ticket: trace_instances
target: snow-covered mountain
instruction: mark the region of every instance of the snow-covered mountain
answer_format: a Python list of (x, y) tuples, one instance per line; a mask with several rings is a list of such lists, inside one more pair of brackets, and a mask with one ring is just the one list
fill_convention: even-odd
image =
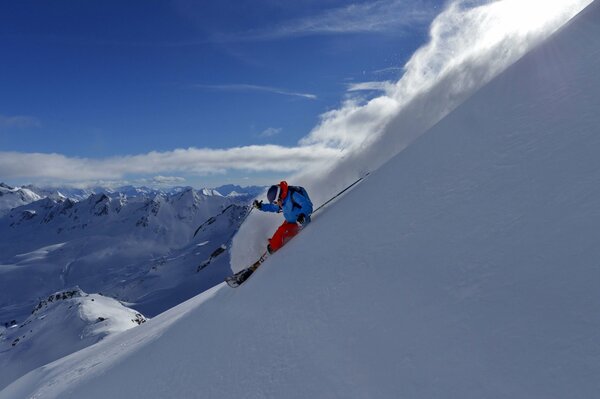
[[(105, 194), (94, 194), (80, 202), (69, 199), (55, 200), (47, 198), (13, 209), (0, 220), (0, 274), (0, 322), (16, 319), (21, 321), (37, 299), (55, 291), (77, 285), (87, 292), (100, 292), (130, 302), (144, 302), (144, 312), (152, 316), (175, 304), (171, 301), (152, 301), (153, 307), (139, 298), (162, 290), (176, 290), (178, 300), (184, 300), (214, 285), (230, 272), (227, 252), (198, 272), (198, 266), (209, 259), (215, 250), (225, 244), (236, 230), (248, 210), (246, 203), (233, 197), (226, 197), (207, 191), (197, 191), (189, 188), (174, 195), (156, 194), (150, 197), (141, 195), (131, 198), (121, 194), (112, 198)], [(194, 237), (195, 228), (212, 217), (214, 222), (208, 224)]]
[(40, 200), (42, 197), (36, 192), (24, 187), (12, 187), (4, 183), (0, 183), (0, 217), (5, 214), (11, 209), (19, 206), (28, 204), (32, 202)]
[[(248, 211), (246, 198), (224, 197), (214, 190), (196, 190), (188, 188), (168, 194), (138, 190), (127, 195), (121, 192), (93, 194), (80, 202), (60, 195), (54, 199), (47, 197), (13, 209), (0, 219), (0, 296), (0, 322), (7, 330), (3, 335), (5, 342), (23, 342), (27, 336), (26, 351), (0, 348), (0, 365), (18, 364), (0, 378), (0, 388), (29, 370), (96, 342), (99, 338), (93, 334), (88, 338), (75, 339), (76, 334), (64, 335), (65, 343), (51, 350), (45, 349), (47, 337), (31, 331), (22, 336), (23, 329), (10, 326), (31, 325), (30, 311), (40, 299), (54, 292), (78, 285), (88, 292), (101, 293), (106, 297), (116, 298), (148, 316), (154, 316), (221, 282), (230, 273), (228, 244)], [(77, 330), (82, 322), (65, 320), (75, 314), (68, 312), (59, 317), (44, 317), (44, 331), (61, 331), (64, 323), (72, 323)]]
[[(56, 201), (60, 201), (67, 198), (77, 202), (85, 200), (93, 195), (104, 194), (112, 199), (124, 196), (128, 198), (143, 197), (149, 197), (158, 195), (171, 196), (187, 191), (194, 188), (187, 186), (179, 186), (166, 189), (159, 189), (142, 186), (129, 185), (116, 187), (100, 187), (78, 188), (65, 186), (49, 187), (38, 187), (34, 185), (27, 185), (20, 187), (12, 187), (4, 183), (0, 183), (0, 216), (6, 214), (10, 209), (37, 201), (46, 197)], [(237, 200), (250, 200), (265, 190), (263, 186), (249, 186), (243, 187), (235, 185), (225, 185), (212, 189), (206, 188), (199, 190), (205, 195), (227, 196), (238, 197)]]
[(56, 201), (61, 201), (67, 198), (74, 201), (82, 201), (88, 198), (92, 195), (101, 194), (105, 194), (111, 197), (125, 196), (130, 198), (140, 196), (150, 196), (160, 194), (165, 194), (161, 191), (145, 187), (123, 186), (115, 189), (104, 187), (85, 188), (61, 187), (44, 188), (33, 185), (27, 185), (20, 187), (12, 187), (4, 183), (0, 183), (0, 216), (7, 213), (10, 209), (37, 201), (44, 198), (49, 198)]
[(598, 244), (600, 219), (600, 119), (597, 109), (600, 102), (600, 2), (596, 1), (570, 23), (491, 82), (339, 200), (320, 211), (302, 233), (264, 263), (246, 285), (234, 290), (222, 284), (160, 315), (141, 326), (108, 339), (27, 374), (0, 392), (0, 399), (21, 397), (68, 398), (260, 397), (279, 398), (595, 398), (600, 390), (599, 315), (600, 248)]
[(76, 288), (55, 293), (40, 301), (33, 309), (29, 317), (21, 323), (5, 322), (4, 331), (0, 331), (0, 387), (31, 370), (95, 343), (112, 334), (127, 330), (146, 322), (146, 318), (136, 311), (126, 308), (116, 300), (95, 294), (90, 295)]
[(247, 186), (243, 187), (236, 185), (228, 184), (230, 185), (225, 185), (215, 188), (220, 194), (227, 196), (245, 196), (249, 198), (253, 198), (259, 195), (265, 191), (266, 187), (260, 186)]

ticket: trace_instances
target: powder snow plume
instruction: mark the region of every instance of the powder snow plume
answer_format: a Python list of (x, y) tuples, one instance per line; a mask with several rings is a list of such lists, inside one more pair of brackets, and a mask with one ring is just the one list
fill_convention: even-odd
[[(553, 33), (588, 5), (592, 0), (510, 0), (490, 1), (454, 0), (431, 23), (429, 41), (415, 52), (404, 67), (404, 73), (397, 82), (379, 82), (384, 94), (368, 100), (355, 96), (345, 101), (340, 108), (323, 114), (320, 123), (299, 143), (304, 146), (313, 145), (341, 149), (343, 156), (325, 166), (321, 165), (286, 178), (292, 184), (306, 187), (316, 207), (369, 171), (376, 169), (437, 123), (476, 91)], [(266, 240), (282, 220), (281, 216), (254, 211), (235, 237), (231, 253), (232, 271), (240, 270), (264, 251)]]

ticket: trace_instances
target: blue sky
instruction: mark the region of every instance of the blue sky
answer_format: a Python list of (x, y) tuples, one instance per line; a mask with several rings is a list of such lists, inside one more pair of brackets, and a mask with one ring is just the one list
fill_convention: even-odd
[[(326, 0), (280, 1), (273, 0), (167, 1), (66, 1), (4, 1), (0, 7), (0, 140), (0, 180), (12, 183), (150, 182), (154, 179), (198, 186), (214, 186), (222, 183), (265, 184), (301, 168), (307, 157), (328, 157), (332, 151), (311, 151), (309, 155), (296, 151), (299, 143), (319, 122), (320, 114), (336, 109), (352, 95), (369, 96), (375, 82), (399, 80), (405, 62), (419, 46), (427, 41), (429, 24), (442, 9), (442, 0), (414, 0), (348, 1)], [(156, 163), (156, 170), (107, 168), (112, 159), (148, 162), (175, 153), (189, 157), (188, 149), (197, 149), (192, 156), (220, 159), (214, 168), (177, 167), (175, 160)], [(252, 158), (252, 166), (235, 164), (236, 156)], [(266, 153), (282, 150), (278, 155), (265, 158), (260, 168), (262, 149)], [(79, 173), (83, 164), (104, 173)], [(285, 167), (286, 156), (299, 158)]]

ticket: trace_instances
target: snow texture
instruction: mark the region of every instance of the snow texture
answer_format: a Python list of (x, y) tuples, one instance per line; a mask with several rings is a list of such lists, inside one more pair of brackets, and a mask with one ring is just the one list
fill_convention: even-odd
[(151, 398), (178, 397), (247, 398), (595, 398), (600, 390), (599, 312), (600, 248), (598, 241), (600, 190), (600, 74), (600, 2), (596, 1), (560, 31), (492, 81), (337, 202), (323, 210), (301, 234), (263, 264), (248, 282), (236, 290), (220, 285), (164, 313), (145, 324), (31, 372), (0, 392), (0, 398), (104, 398), (108, 397)]
[(31, 370), (91, 345), (111, 335), (135, 327), (147, 321), (144, 316), (133, 310), (126, 308), (114, 299), (95, 294), (89, 295), (77, 288), (55, 293), (40, 301), (32, 311), (30, 316), (21, 324), (8, 324), (6, 330), (0, 333), (0, 388)]

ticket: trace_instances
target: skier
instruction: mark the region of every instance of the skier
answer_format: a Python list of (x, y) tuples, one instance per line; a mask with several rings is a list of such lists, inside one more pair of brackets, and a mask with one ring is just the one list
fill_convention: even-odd
[(263, 204), (263, 201), (254, 200), (253, 206), (261, 211), (278, 213), (282, 211), (285, 220), (269, 240), (267, 247), (268, 254), (271, 254), (279, 249), (288, 241), (298, 233), (300, 229), (310, 223), (310, 217), (313, 211), (313, 205), (306, 191), (303, 187), (295, 186), (288, 186), (287, 181), (281, 181), (279, 184), (271, 186), (267, 193), (268, 204)]

